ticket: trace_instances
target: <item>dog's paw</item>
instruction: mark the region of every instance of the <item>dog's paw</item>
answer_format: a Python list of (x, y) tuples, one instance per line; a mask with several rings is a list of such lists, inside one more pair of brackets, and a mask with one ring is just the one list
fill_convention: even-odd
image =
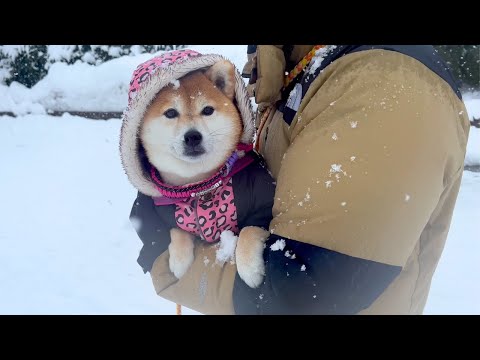
[(263, 258), (264, 243), (269, 234), (267, 231), (258, 227), (246, 227), (240, 232), (236, 249), (236, 260), (237, 270), (241, 279), (251, 288), (256, 288), (261, 284), (265, 275), (265, 266)]
[(188, 270), (192, 264), (194, 260), (194, 242), (191, 236), (187, 233), (182, 231), (183, 230), (172, 229), (171, 234), (171, 242), (168, 248), (169, 252), (169, 267), (177, 279), (180, 279)]

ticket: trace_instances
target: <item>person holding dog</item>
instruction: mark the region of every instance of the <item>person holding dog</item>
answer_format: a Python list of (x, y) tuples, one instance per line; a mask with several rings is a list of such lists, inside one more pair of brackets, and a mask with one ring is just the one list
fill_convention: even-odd
[(248, 89), (258, 105), (256, 120), (256, 149), (263, 156), (276, 183), (269, 234), (264, 243), (263, 256), (265, 264), (263, 281), (256, 287), (249, 286), (239, 276), (233, 263), (206, 267), (204, 257), (215, 259), (216, 248), (203, 243), (196, 246), (194, 263), (181, 279), (175, 278), (168, 267), (168, 251), (165, 247), (144, 271), (150, 272), (156, 292), (162, 297), (205, 314), (421, 314), (427, 301), (430, 284), (445, 243), (461, 181), (469, 127), (467, 115), (456, 81), (432, 46), (361, 45), (248, 45), (248, 59), (242, 73), (249, 81)]

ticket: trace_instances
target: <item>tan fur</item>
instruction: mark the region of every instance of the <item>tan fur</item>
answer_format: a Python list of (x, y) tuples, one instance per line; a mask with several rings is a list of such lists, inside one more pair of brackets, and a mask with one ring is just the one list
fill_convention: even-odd
[[(203, 180), (209, 177), (223, 165), (241, 140), (243, 129), (243, 123), (234, 101), (235, 93), (235, 73), (233, 64), (228, 61), (220, 61), (205, 71), (195, 71), (179, 79), (179, 84), (170, 84), (159, 92), (146, 111), (140, 130), (140, 137), (150, 162), (158, 169), (163, 181), (173, 185), (182, 185)], [(241, 231), (236, 256), (240, 276), (251, 288), (260, 285), (264, 275), (263, 252), (263, 244), (268, 235), (267, 231), (254, 227), (247, 227)], [(171, 240), (169, 247), (169, 268), (179, 280), (187, 272), (194, 260), (194, 235), (174, 227), (170, 232)], [(202, 142), (206, 152), (200, 156), (192, 159), (181, 155), (184, 148), (184, 134), (193, 129), (202, 134)], [(213, 107), (214, 113), (208, 116), (202, 114), (202, 110), (207, 106)], [(170, 119), (164, 114), (171, 109), (175, 109), (179, 115)]]
[(265, 268), (263, 258), (264, 243), (269, 236), (269, 232), (259, 227), (250, 226), (242, 229), (238, 239), (235, 253), (237, 269), (239, 275), (250, 287), (254, 288), (258, 287), (261, 283), (265, 274)]
[(180, 229), (176, 228), (172, 228), (170, 231), (171, 241), (169, 248), (170, 257), (169, 258), (169, 266), (171, 270), (177, 278), (181, 278), (189, 268), (192, 263), (194, 259), (194, 235)]
[[(209, 177), (223, 165), (234, 150), (242, 135), (243, 126), (238, 110), (233, 102), (234, 90), (233, 86), (235, 82), (233, 65), (225, 60), (218, 66), (214, 65), (207, 72), (197, 71), (187, 75), (179, 80), (180, 85), (177, 89), (171, 84), (161, 90), (147, 110), (140, 131), (142, 143), (150, 161), (159, 171), (164, 181), (174, 185), (181, 185), (202, 180)], [(192, 159), (182, 156), (183, 135), (191, 128), (201, 132), (206, 153), (196, 158)], [(176, 118), (170, 119), (163, 114), (170, 109), (176, 109), (180, 115)], [(214, 107), (214, 113), (209, 116), (201, 115), (202, 109), (207, 106)], [(213, 83), (221, 77), (223, 81), (225, 94)]]

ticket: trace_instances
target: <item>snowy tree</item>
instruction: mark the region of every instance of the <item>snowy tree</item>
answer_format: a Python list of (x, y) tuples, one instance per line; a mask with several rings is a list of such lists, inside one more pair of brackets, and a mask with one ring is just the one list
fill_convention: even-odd
[(463, 89), (467, 91), (480, 90), (480, 45), (436, 45), (435, 47), (446, 61), (455, 76), (461, 83)]
[(186, 47), (184, 45), (0, 45), (0, 82), (8, 85), (15, 81), (20, 83), (28, 87), (32, 87), (47, 74), (50, 66), (56, 62), (63, 62), (72, 64), (78, 61), (85, 62), (91, 64), (98, 65), (104, 62), (121, 56), (172, 50)]

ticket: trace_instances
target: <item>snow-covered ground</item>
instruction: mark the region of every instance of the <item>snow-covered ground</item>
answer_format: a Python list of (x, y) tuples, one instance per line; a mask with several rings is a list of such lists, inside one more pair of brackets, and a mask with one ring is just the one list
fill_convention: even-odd
[[(77, 108), (73, 110), (121, 111), (126, 101), (126, 84), (134, 67), (152, 55), (140, 55), (113, 60), (97, 67), (71, 66), (68, 71), (59, 67), (31, 90), (15, 86), (0, 86), (0, 111), (14, 111), (20, 114), (33, 109), (35, 113), (14, 118), (6, 116), (0, 117), (0, 161), (2, 168), (0, 179), (0, 314), (175, 314), (175, 304), (159, 298), (155, 293), (149, 276), (144, 274), (136, 262), (141, 243), (127, 218), (136, 194), (122, 170), (118, 152), (119, 120), (96, 121), (68, 115), (57, 117), (42, 114), (51, 104), (61, 110), (87, 103), (96, 108)], [(443, 255), (434, 278), (425, 313), (457, 314), (480, 314), (480, 244), (475, 226), (480, 218), (480, 173), (465, 171), (450, 233)], [(240, 71), (246, 59), (246, 46), (194, 46), (202, 53), (220, 53), (235, 62)], [(471, 128), (467, 158), (474, 165), (480, 165), (480, 129)], [(466, 96), (466, 103), (470, 117), (480, 117), (480, 99)], [(107, 93), (98, 99), (85, 90), (94, 86)], [(196, 314), (188, 309), (184, 309), (184, 314)]]
[[(480, 166), (480, 129), (471, 127), (468, 144), (467, 145), (467, 152), (465, 160), (465, 165), (472, 166)], [(470, 120), (476, 119), (480, 119), (480, 93), (474, 94), (465, 94), (463, 98)]]
[(0, 313), (31, 314), (175, 314), (175, 305), (156, 296), (148, 275), (144, 275), (136, 260), (141, 243), (128, 220), (129, 210), (137, 194), (128, 182), (119, 162), (118, 143), (120, 120), (95, 121), (73, 116), (54, 117), (42, 115), (28, 115), (20, 118), (0, 117), (0, 161), (2, 165), (0, 195), (1, 202), (0, 213), (1, 224), (0, 231)]

